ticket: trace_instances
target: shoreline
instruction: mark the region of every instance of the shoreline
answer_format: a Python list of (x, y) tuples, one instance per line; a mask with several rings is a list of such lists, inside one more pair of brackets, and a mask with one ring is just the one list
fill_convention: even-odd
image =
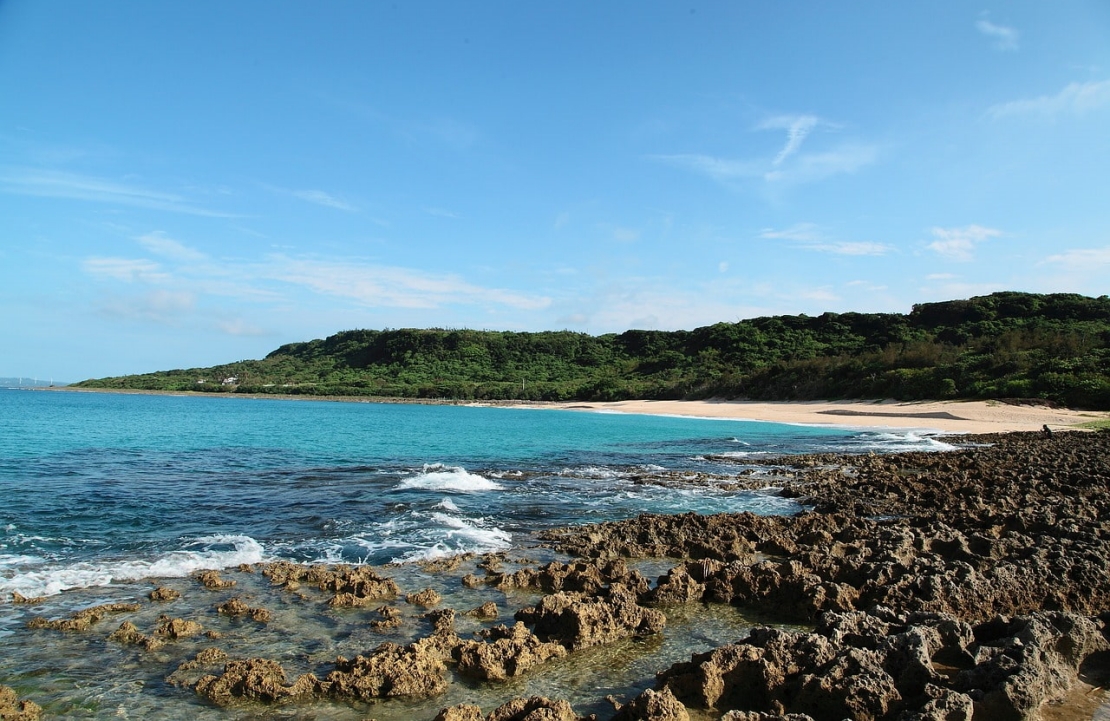
[(952, 434), (971, 434), (1040, 431), (1046, 425), (1053, 430), (1082, 430), (1076, 427), (1087, 422), (1110, 421), (1110, 412), (1085, 411), (995, 400), (906, 401), (882, 400), (794, 401), (732, 401), (720, 399), (698, 400), (635, 400), (604, 402), (573, 401), (557, 402), (514, 400), (486, 401), (476, 400), (273, 394), (204, 393), (191, 391), (54, 387), (30, 390), (198, 397), (425, 405), (453, 405), (469, 407), (501, 407), (637, 414), (857, 428), (893, 428)]

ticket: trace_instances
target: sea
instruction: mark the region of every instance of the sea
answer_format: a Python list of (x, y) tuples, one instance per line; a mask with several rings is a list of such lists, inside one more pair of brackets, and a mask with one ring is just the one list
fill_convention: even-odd
[[(751, 471), (753, 457), (816, 452), (884, 452), (951, 449), (944, 437), (924, 429), (903, 431), (611, 413), (572, 409), (341, 402), (212, 396), (187, 396), (0, 389), (0, 672), (0, 682), (44, 707), (51, 718), (204, 718), (431, 719), (441, 707), (467, 701), (486, 710), (513, 696), (539, 693), (571, 699), (579, 713), (611, 714), (605, 695), (630, 696), (653, 683), (653, 673), (695, 652), (740, 639), (755, 621), (728, 607), (693, 606), (671, 610), (662, 637), (584, 651), (504, 685), (454, 678), (448, 695), (429, 700), (217, 707), (167, 679), (180, 663), (207, 646), (219, 646), (231, 656), (279, 658), (290, 674), (326, 672), (329, 659), (369, 652), (383, 640), (403, 643), (421, 634), (420, 610), (404, 605), (406, 625), (386, 634), (369, 631), (370, 609), (332, 609), (314, 599), (274, 588), (249, 566), (281, 559), (304, 564), (373, 564), (409, 592), (433, 587), (453, 608), (466, 609), (492, 599), (503, 611), (498, 623), (512, 623), (512, 612), (535, 600), (534, 594), (463, 588), (458, 576), (478, 570), (470, 559), (453, 574), (431, 571), (425, 562), (467, 554), (505, 553), (510, 566), (566, 559), (539, 545), (535, 535), (544, 529), (630, 518), (644, 512), (794, 514), (803, 509), (773, 485), (740, 491), (729, 479)], [(151, 633), (163, 614), (196, 620), (220, 638), (187, 638), (150, 651), (106, 639), (125, 617)], [(27, 629), (32, 617), (61, 618), (87, 607), (110, 602), (142, 602), (141, 612), (102, 620), (85, 633)], [(264, 625), (218, 615), (214, 605), (236, 595), (272, 610), (275, 619)], [(206, 569), (222, 570), (236, 587), (209, 592), (193, 576)], [(183, 598), (161, 606), (146, 599), (156, 585), (178, 589)], [(675, 562), (642, 561), (645, 575), (660, 574)], [(11, 604), (12, 593), (44, 599), (35, 605)], [(481, 630), (483, 623), (466, 621), (459, 632)], [(643, 482), (657, 475), (667, 483)]]

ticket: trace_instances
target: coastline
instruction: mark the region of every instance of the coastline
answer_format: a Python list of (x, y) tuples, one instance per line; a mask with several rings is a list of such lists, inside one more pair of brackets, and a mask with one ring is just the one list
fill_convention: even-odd
[(1003, 433), (1041, 430), (1046, 424), (1053, 430), (1075, 430), (1077, 426), (1095, 421), (1110, 421), (1110, 413), (1079, 410), (997, 400), (906, 401), (886, 400), (784, 401), (777, 402), (710, 400), (636, 400), (605, 402), (479, 401), (474, 400), (270, 394), (207, 393), (179, 391), (53, 387), (32, 390), (51, 391), (308, 401), (509, 407), (677, 416), (697, 418), (759, 421), (794, 424), (870, 428), (895, 428), (959, 434)]
[(1083, 411), (1034, 405), (1016, 405), (998, 401), (822, 401), (769, 402), (710, 400), (700, 401), (662, 401), (639, 400), (602, 403), (560, 404), (569, 408), (607, 412), (670, 415), (719, 419), (751, 420), (795, 424), (912, 429), (971, 434), (1040, 431), (1045, 424), (1053, 430), (1072, 429), (1079, 424), (1110, 419), (1110, 413)]

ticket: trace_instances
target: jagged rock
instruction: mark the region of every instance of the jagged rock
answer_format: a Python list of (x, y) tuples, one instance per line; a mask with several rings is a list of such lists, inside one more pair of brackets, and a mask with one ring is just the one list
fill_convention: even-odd
[(543, 642), (522, 623), (518, 622), (511, 628), (502, 625), (480, 632), (485, 641), (471, 641), (460, 644), (456, 652), (458, 663), (457, 669), (460, 674), (483, 680), (500, 681), (523, 674), (528, 670), (553, 658), (564, 657), (568, 651), (558, 642)]
[(461, 581), (464, 586), (468, 588), (475, 589), (479, 588), (485, 585), (486, 581), (483, 578), (471, 573), (462, 577)]
[(156, 587), (148, 596), (151, 600), (165, 602), (176, 600), (181, 596), (180, 592), (174, 589), (166, 587)]
[(100, 605), (75, 612), (65, 619), (48, 620), (41, 617), (35, 617), (28, 621), (27, 626), (32, 629), (47, 629), (67, 631), (84, 631), (107, 615), (126, 612), (134, 612), (139, 610), (140, 604), (118, 603), (109, 603)]
[(543, 597), (536, 606), (523, 609), (515, 614), (516, 619), (533, 626), (536, 635), (543, 639), (557, 641), (570, 650), (577, 650), (595, 645), (609, 643), (626, 637), (649, 635), (660, 632), (665, 625), (666, 619), (662, 612), (637, 605), (636, 593), (616, 583), (602, 595), (590, 596), (575, 592), (562, 592)]
[(172, 619), (163, 617), (157, 630), (157, 634), (174, 640), (196, 635), (202, 632), (203, 628), (201, 624), (194, 621), (177, 618)]
[(249, 616), (255, 621), (261, 623), (267, 623), (272, 620), (272, 615), (270, 611), (261, 607), (255, 608), (249, 607), (240, 597), (234, 597), (216, 607), (219, 614), (233, 616)]
[(17, 591), (13, 591), (11, 597), (11, 603), (14, 604), (29, 604), (28, 605), (41, 603), (46, 600), (46, 596), (34, 597), (25, 597)]
[(762, 712), (742, 711), (733, 710), (721, 716), (721, 721), (815, 721), (811, 716), (804, 714), (786, 714)]
[(166, 682), (175, 686), (194, 686), (203, 674), (193, 673), (199, 669), (216, 666), (227, 661), (227, 654), (218, 648), (210, 647), (198, 652), (193, 659), (179, 664), (176, 670), (165, 678)]
[(476, 608), (469, 610), (467, 615), (486, 620), (492, 620), (498, 618), (499, 612), (496, 603), (489, 601)]
[(387, 642), (380, 645), (368, 656), (358, 656), (350, 660), (339, 658), (336, 662), (336, 669), (327, 675), (320, 688), (333, 697), (366, 700), (387, 697), (427, 697), (439, 695), (447, 690), (447, 682), (444, 676), (446, 668), (440, 653), (417, 644), (411, 644), (405, 647)]
[(434, 589), (428, 588), (416, 593), (405, 595), (405, 601), (410, 604), (425, 607), (430, 607), (436, 605), (441, 602), (442, 598)]
[(399, 626), (403, 623), (402, 613), (399, 608), (388, 606), (381, 606), (375, 610), (381, 618), (370, 622), (371, 629), (380, 630), (385, 630), (395, 628)]
[(1012, 619), (1001, 617), (975, 627), (976, 642), (975, 667), (959, 672), (955, 684), (956, 690), (966, 693), (975, 700), (976, 711), (1001, 720), (1028, 718), (1045, 701), (1062, 697), (1074, 682), (1080, 663), (1093, 653), (1110, 650), (1108, 643), (1099, 624), (1085, 617), (1061, 613), (1047, 613)]
[(160, 639), (141, 633), (135, 625), (129, 621), (124, 621), (118, 629), (108, 636), (108, 640), (129, 645), (143, 645), (148, 651), (157, 649), (164, 645), (164, 641)]
[(196, 682), (194, 690), (217, 705), (226, 706), (242, 699), (269, 702), (285, 701), (307, 697), (314, 693), (318, 685), (316, 677), (311, 674), (302, 675), (292, 684), (287, 684), (285, 671), (279, 663), (269, 659), (256, 658), (247, 660), (227, 662), (222, 675), (206, 675)]
[(485, 721), (485, 718), (480, 707), (468, 704), (460, 704), (460, 705), (444, 708), (437, 714), (433, 721)]
[(801, 676), (791, 710), (807, 714), (819, 719), (827, 718), (832, 719), (848, 718), (869, 721), (883, 718), (902, 699), (893, 681), (883, 668), (880, 653), (866, 649), (850, 648), (839, 653), (833, 660), (815, 672)]
[(282, 561), (266, 565), (262, 572), (273, 584), (283, 586), (289, 590), (296, 590), (303, 583), (314, 585), (322, 591), (333, 593), (329, 605), (345, 607), (361, 607), (376, 601), (394, 598), (401, 592), (393, 579), (380, 576), (369, 566), (350, 566), (346, 565), (330, 566), (321, 565), (305, 566)]
[(30, 700), (20, 700), (14, 690), (9, 687), (0, 685), (0, 719), (7, 721), (39, 721), (42, 717), (42, 708)]
[(515, 698), (497, 708), (489, 714), (486, 721), (586, 721), (588, 720), (575, 714), (569, 702), (562, 700), (554, 700), (538, 696), (534, 696), (530, 698)]
[(236, 585), (236, 581), (223, 579), (218, 570), (207, 570), (197, 574), (195, 577), (207, 590), (220, 590), (230, 588)]
[(648, 688), (632, 701), (620, 707), (611, 721), (689, 721), (690, 717), (685, 707), (673, 694), (669, 689), (665, 688), (658, 692)]

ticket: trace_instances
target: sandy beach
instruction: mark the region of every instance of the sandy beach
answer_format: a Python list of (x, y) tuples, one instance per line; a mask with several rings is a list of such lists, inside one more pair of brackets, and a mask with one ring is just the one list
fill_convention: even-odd
[(563, 407), (610, 412), (654, 414), (725, 419), (743, 419), (775, 422), (870, 427), (911, 428), (957, 433), (991, 433), (1041, 430), (1045, 424), (1054, 430), (1062, 430), (1093, 421), (1110, 419), (1110, 414), (1104, 412), (1080, 411), (1035, 405), (1014, 405), (999, 401), (924, 401), (920, 402), (868, 401), (759, 402), (714, 400), (700, 401), (658, 401), (636, 400), (605, 403), (567, 403)]

